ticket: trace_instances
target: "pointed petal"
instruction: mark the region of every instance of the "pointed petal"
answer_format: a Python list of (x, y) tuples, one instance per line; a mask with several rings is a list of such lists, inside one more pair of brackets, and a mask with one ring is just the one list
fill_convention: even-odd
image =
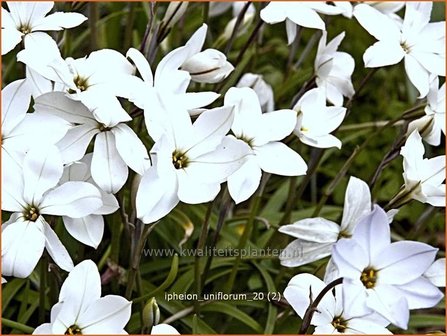
[(157, 174), (157, 167), (152, 166), (144, 174), (137, 191), (136, 200), (136, 209), (138, 218), (147, 224), (152, 223), (167, 215), (178, 203), (179, 199), (177, 195), (177, 179), (174, 171), (164, 170), (165, 173), (161, 175)]
[(96, 187), (89, 183), (76, 181), (74, 182), (67, 182), (51, 190), (45, 194), (39, 208), (41, 213), (62, 216), (68, 216), (74, 218), (79, 218), (91, 214), (101, 207), (102, 203), (100, 192)]
[(77, 321), (85, 334), (113, 334), (118, 331), (122, 330), (129, 320), (131, 313), (131, 302), (120, 296), (114, 295), (107, 295), (107, 296), (100, 298), (94, 302), (83, 312), (79, 316)]
[(279, 232), (304, 240), (312, 242), (323, 243), (335, 243), (338, 239), (338, 235), (340, 230), (340, 226), (333, 222), (320, 217), (314, 218), (309, 218), (298, 221), (292, 224), (280, 226), (278, 230)]
[(298, 25), (305, 27), (318, 29), (325, 30), (325, 26), (324, 22), (316, 12), (316, 11), (312, 9), (305, 5), (300, 5), (298, 9), (298, 6), (295, 10), (291, 10), (287, 15), (289, 19)]
[(401, 285), (414, 280), (422, 275), (434, 261), (438, 249), (434, 248), (427, 244), (419, 242), (407, 241), (399, 241), (391, 244), (383, 249), (376, 257), (373, 261), (373, 265), (379, 270), (379, 281), (384, 283)]
[[(153, 326), (151, 331), (151, 335), (179, 335), (180, 333), (173, 327), (167, 324), (160, 324)], [(216, 4), (218, 4), (217, 1)]]
[[(408, 307), (410, 310), (414, 309), (418, 309), (431, 308), (437, 305), (444, 296), (443, 292), (442, 292), (434, 285), (427, 279), (423, 277), (416, 278), (417, 279), (403, 285), (397, 286), (397, 288), (405, 298), (408, 303)], [(443, 279), (444, 283), (446, 281)]]
[(62, 269), (69, 272), (74, 268), (73, 262), (68, 252), (55, 233), (46, 221), (43, 221), (43, 230), (45, 237), (45, 245), (46, 249), (55, 263)]
[(40, 335), (38, 334), (44, 335), (48, 335), (52, 334), (52, 324), (50, 323), (45, 323), (39, 326), (33, 331), (33, 335)]
[(312, 241), (308, 241), (297, 239), (288, 244), (287, 246), (281, 253), (279, 257), (281, 265), (288, 267), (296, 267), (304, 265), (321, 259), (330, 255), (333, 247), (334, 242), (324, 243), (317, 243)]
[(286, 31), (287, 35), (288, 45), (292, 44), (296, 37), (297, 31), (297, 24), (289, 19), (287, 17), (285, 21), (286, 25)]
[(251, 158), (246, 161), (238, 170), (228, 177), (228, 188), (232, 199), (238, 204), (246, 200), (253, 195), (259, 186), (262, 174), (261, 170), (257, 164), (255, 159)]
[(332, 252), (332, 259), (334, 263), (337, 267), (339, 271), (340, 276), (345, 277), (351, 279), (360, 279), (360, 276), (363, 270), (369, 265), (369, 261), (367, 253), (362, 246), (353, 239), (341, 239), (336, 243)]
[(128, 126), (122, 123), (116, 126), (111, 130), (115, 137), (116, 144), (116, 148), (121, 157), (128, 166), (136, 172), (141, 175), (143, 175), (145, 170), (150, 166), (150, 161), (147, 149), (132, 129)]
[(178, 198), (183, 202), (189, 204), (194, 204), (205, 203), (211, 201), (216, 197), (220, 190), (220, 183), (205, 183), (199, 180), (190, 178), (187, 173), (183, 169), (182, 171), (178, 170), (177, 172), (178, 184)]
[(269, 142), (279, 141), (291, 134), (294, 129), (296, 121), (296, 112), (292, 110), (280, 110), (276, 111), (263, 113), (258, 121), (258, 132), (253, 142), (253, 146), (261, 146)]
[(382, 326), (371, 321), (363, 318), (353, 318), (349, 320), (348, 328), (346, 332), (351, 334), (375, 334), (377, 335), (392, 334), (386, 327)]
[(288, 176), (295, 176), (304, 175), (307, 170), (307, 165), (300, 155), (284, 144), (279, 142), (272, 142), (260, 147), (255, 147), (255, 152), (257, 161), (263, 171), (279, 175)]
[(401, 46), (397, 42), (393, 41), (386, 41), (379, 41), (375, 43), (366, 50), (363, 56), (365, 67), (370, 68), (380, 67), (399, 63), (404, 57), (405, 53)]
[(71, 13), (57, 12), (47, 16), (39, 21), (34, 27), (33, 25), (33, 31), (57, 31), (61, 30), (65, 28), (70, 28), (78, 26), (88, 19), (80, 13)]
[(81, 159), (84, 155), (86, 151), (88, 146), (95, 135), (99, 133), (99, 129), (95, 126), (87, 124), (83, 125), (76, 126), (68, 130), (64, 138), (59, 141), (57, 145), (61, 153), (62, 157), (64, 163), (70, 163)]
[(2, 116), (2, 132), (4, 136), (11, 132), (24, 118), (31, 102), (31, 89), (27, 80), (17, 80), (5, 86), (2, 92), (2, 106), (1, 110)]
[(445, 258), (441, 258), (437, 260), (425, 271), (424, 276), (426, 278), (436, 286), (439, 287), (445, 287), (446, 277), (446, 260)]
[(206, 106), (214, 102), (220, 95), (214, 92), (188, 92), (180, 96), (182, 100), (182, 106), (189, 110), (198, 108)]
[(62, 159), (59, 150), (54, 146), (49, 146), (45, 148), (36, 147), (30, 150), (26, 156), (25, 156), (23, 173), (24, 179), (24, 200), (29, 204), (38, 205), (44, 193), (55, 186), (58, 182), (62, 175), (63, 171)]
[(45, 245), (45, 237), (41, 230), (42, 228), (43, 217), (40, 216), (36, 222), (24, 221), (20, 220), (7, 226), (2, 232), (2, 275), (7, 276), (12, 276), (22, 278), (28, 277), (34, 269), (42, 255)]
[(130, 48), (126, 53), (126, 57), (130, 59), (135, 65), (143, 80), (148, 84), (152, 86), (153, 84), (153, 78), (152, 71), (150, 65), (148, 61), (145, 57), (139, 50), (134, 48)]
[(423, 98), (428, 94), (429, 88), (429, 73), (411, 54), (405, 55), (405, 69), (408, 77), (411, 82), (416, 88), (420, 92), (419, 98)]
[(104, 228), (104, 221), (102, 215), (90, 215), (83, 217), (79, 218), (63, 217), (65, 227), (72, 237), (86, 245), (90, 246), (96, 249), (101, 241), (103, 236)]
[(353, 176), (351, 176), (349, 180), (345, 195), (343, 215), (341, 223), (341, 230), (346, 230), (350, 234), (352, 234), (357, 224), (361, 218), (371, 212), (371, 196), (370, 192), (369, 187), (365, 182)]
[(112, 132), (108, 131), (99, 133), (96, 138), (91, 168), (92, 176), (94, 180), (100, 188), (109, 193), (117, 193), (125, 183), (128, 176), (128, 169), (126, 164), (119, 154), (116, 147), (115, 138)]
[(392, 19), (383, 14), (376, 9), (366, 4), (360, 4), (355, 6), (353, 14), (360, 24), (372, 35), (378, 40), (390, 40), (399, 41), (400, 37), (400, 32), (398, 26), (394, 23)]
[(393, 324), (403, 329), (407, 329), (407, 326), (409, 318), (409, 308), (406, 299), (399, 292), (399, 290), (389, 285), (380, 285), (369, 291), (367, 301), (367, 305), (372, 309), (388, 319)]

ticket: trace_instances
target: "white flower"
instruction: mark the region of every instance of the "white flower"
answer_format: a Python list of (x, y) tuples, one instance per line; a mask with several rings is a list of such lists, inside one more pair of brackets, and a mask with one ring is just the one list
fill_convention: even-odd
[[(117, 97), (128, 98), (133, 95), (134, 86), (138, 84), (139, 79), (133, 76), (134, 68), (130, 62), (119, 52), (109, 49), (103, 49), (93, 52), (87, 57), (76, 59), (69, 57), (63, 60), (55, 42), (51, 39), (46, 39), (30, 46), (18, 53), (17, 59), (47, 79), (55, 82), (56, 91), (64, 91), (71, 99), (79, 100), (91, 110), (100, 111), (108, 115), (119, 115), (125, 113)], [(113, 118), (113, 116), (103, 116), (103, 118)]]
[(403, 175), (405, 184), (400, 192), (390, 202), (397, 207), (406, 203), (411, 199), (417, 200), (423, 203), (428, 203), (434, 206), (445, 207), (445, 185), (443, 182), (445, 179), (445, 155), (439, 156), (429, 159), (424, 159), (424, 148), (420, 134), (415, 130), (409, 136), (405, 144), (401, 149), (401, 154), (404, 158), (403, 163)]
[(234, 107), (235, 117), (231, 128), (235, 136), (246, 148), (248, 155), (243, 165), (228, 178), (229, 193), (235, 202), (239, 203), (249, 198), (258, 188), (263, 171), (286, 176), (293, 176), (304, 175), (307, 170), (307, 166), (301, 156), (280, 141), (291, 133), (294, 127), (294, 122), (297, 114), (292, 110), (282, 110), (266, 113), (262, 113), (257, 94), (250, 88), (230, 88), (225, 96), (225, 106)]
[(297, 30), (297, 25), (310, 28), (325, 30), (325, 24), (324, 22), (317, 13), (332, 15), (337, 15), (342, 13), (346, 10), (330, 5), (329, 5), (322, 1), (306, 1), (294, 2), (272, 1), (265, 8), (261, 10), (260, 15), (263, 21), (270, 24), (286, 21), (288, 44), (291, 44), (295, 38)]
[(407, 132), (407, 136), (411, 134), (416, 128), (427, 143), (434, 146), (439, 146), (441, 142), (441, 133), (445, 134), (445, 89), (446, 91), (445, 82), (439, 89), (439, 79), (436, 75), (431, 83), (429, 92), (427, 96), (427, 105), (425, 108), (426, 115), (410, 123)]
[(32, 113), (27, 113), (31, 100), (31, 90), (29, 80), (16, 80), (5, 87), (2, 91), (2, 163), (4, 174), (16, 174), (17, 165), (21, 166), (25, 154), (33, 144), (43, 146), (47, 144), (54, 144), (62, 138), (66, 133), (70, 126), (67, 122), (57, 116), (39, 115)]
[(332, 258), (339, 272), (339, 276), (344, 278), (343, 282), (344, 306), (359, 314), (375, 311), (395, 325), (406, 330), (409, 317), (409, 309), (429, 308), (437, 304), (443, 296), (442, 292), (428, 280), (422, 276), (433, 262), (438, 250), (424, 243), (409, 241), (402, 241), (391, 243), (390, 230), (386, 213), (376, 205), (373, 212), (362, 220), (357, 226), (351, 239), (340, 239), (333, 249)]
[(181, 69), (189, 72), (193, 81), (200, 83), (216, 83), (220, 82), (228, 76), (234, 69), (234, 68), (227, 60), (226, 56), (221, 52), (215, 49), (207, 49), (194, 55), (189, 58), (181, 65)]
[(297, 113), (297, 120), (294, 132), (299, 138), (301, 142), (313, 147), (324, 148), (334, 147), (341, 148), (341, 141), (337, 138), (329, 133), (335, 130), (342, 122), (346, 113), (346, 107), (326, 106), (325, 94), (323, 90), (316, 88), (306, 92), (293, 108)]
[(54, 2), (44, 1), (35, 2), (13, 1), (7, 1), (9, 12), (2, 7), (2, 11), (1, 15), (2, 19), (2, 55), (6, 54), (24, 39), (26, 48), (28, 42), (32, 39), (39, 41), (43, 35), (48, 35), (42, 31), (58, 31), (66, 28), (70, 28), (78, 26), (87, 19), (84, 15), (77, 13), (71, 13), (57, 12), (46, 16), (54, 6)]
[[(326, 293), (318, 305), (310, 323), (315, 326), (314, 334), (391, 334), (386, 326), (390, 323), (373, 313), (367, 314), (358, 314), (349, 307), (343, 304), (342, 286), (338, 284), (333, 292)], [(284, 292), (284, 296), (292, 307), (301, 318), (303, 318), (307, 308), (325, 287), (325, 283), (314, 275), (305, 273), (294, 276), (290, 281)]]
[(151, 335), (180, 335), (180, 333), (173, 327), (167, 324), (160, 324), (153, 326), (151, 331)]
[(171, 131), (166, 133), (155, 144), (151, 152), (155, 164), (146, 171), (139, 186), (136, 198), (137, 216), (145, 223), (154, 222), (169, 213), (180, 201), (190, 204), (204, 203), (213, 200), (220, 190), (220, 184), (242, 164), (246, 149), (240, 142), (230, 137), (225, 137), (229, 130), (233, 121), (234, 115), (232, 108), (225, 107), (204, 111), (193, 124), (186, 110), (179, 110), (175, 102), (171, 102), (172, 106), (167, 109), (171, 124)]
[(141, 176), (149, 166), (150, 162), (146, 148), (131, 128), (124, 123), (131, 120), (130, 116), (124, 112), (120, 114), (109, 114), (105, 111), (98, 109), (92, 112), (80, 102), (69, 99), (62, 92), (52, 92), (38, 97), (34, 107), (37, 113), (57, 115), (74, 125), (67, 133), (65, 137), (56, 144), (61, 152), (64, 164), (80, 160), (84, 155), (92, 139), (96, 136), (91, 167), (92, 177), (99, 187), (108, 193), (117, 193), (127, 180), (129, 167)]
[(85, 260), (74, 267), (62, 285), (59, 296), (59, 302), (52, 307), (51, 312), (51, 322), (43, 324), (38, 327), (34, 330), (33, 334), (65, 334), (69, 335), (80, 334), (127, 334), (124, 328), (131, 316), (131, 302), (120, 296), (114, 295), (108, 295), (101, 298), (101, 284), (100, 275), (96, 265), (90, 260)]
[(404, 59), (406, 73), (409, 79), (418, 90), (421, 98), (425, 97), (429, 91), (430, 75), (445, 76), (445, 22), (429, 23), (432, 6), (432, 2), (407, 2), (404, 21), (401, 28), (391, 19), (372, 7), (362, 4), (355, 6), (354, 15), (362, 26), (379, 41), (367, 49), (363, 56), (366, 67), (378, 67), (395, 64)]
[(281, 265), (289, 267), (297, 267), (320, 259), (330, 255), (334, 244), (341, 238), (350, 238), (359, 220), (371, 212), (371, 199), (369, 187), (365, 182), (355, 177), (350, 177), (345, 196), (343, 215), (340, 225), (320, 217), (303, 219), (289, 225), (281, 226), (278, 230), (279, 232), (293, 236), (297, 239), (290, 243), (282, 252), (280, 256)]
[(83, 217), (92, 213), (101, 207), (102, 203), (100, 194), (97, 188), (86, 182), (68, 182), (57, 186), (63, 172), (62, 160), (59, 152), (55, 146), (33, 147), (24, 158), (23, 171), (18, 173), (19, 177), (10, 181), (6, 176), (2, 176), (2, 210), (13, 212), (9, 221), (2, 225), (2, 271), (4, 275), (12, 275), (18, 277), (26, 277), (32, 272), (45, 247), (53, 259), (62, 269), (70, 271), (73, 266), (70, 256), (43, 215), (68, 216), (74, 218)]
[(263, 76), (259, 74), (245, 73), (240, 79), (236, 85), (237, 88), (245, 87), (249, 87), (254, 90), (257, 95), (263, 112), (272, 111), (274, 110), (274, 95), (272, 87), (268, 83), (264, 81)]
[(445, 287), (446, 279), (446, 260), (445, 258), (441, 258), (432, 263), (433, 264), (424, 272), (423, 276), (436, 286), (439, 287)]
[(401, 26), (403, 21), (403, 19), (397, 14), (396, 13), (402, 9), (405, 5), (405, 2), (401, 1), (402, 2), (386, 1), (365, 1), (363, 3), (372, 7), (379, 11), (393, 20), (397, 25)]
[[(119, 207), (118, 203), (114, 195), (104, 192), (101, 188), (100, 190), (103, 206), (91, 214), (80, 218), (72, 218), (67, 216), (63, 216), (64, 225), (68, 232), (77, 240), (87, 245), (97, 248), (102, 239), (104, 228), (104, 220), (102, 215), (109, 214), (115, 212)], [(88, 153), (81, 160), (68, 165), (64, 169), (60, 183), (71, 181), (78, 181), (87, 182), (95, 185), (95, 183), (91, 176), (91, 164), (93, 153)]]
[(327, 100), (336, 106), (343, 106), (343, 96), (351, 99), (355, 92), (351, 80), (351, 76), (354, 70), (355, 62), (351, 55), (347, 53), (337, 51), (338, 47), (345, 36), (344, 32), (340, 34), (327, 44), (327, 32), (323, 31), (318, 47), (315, 63), (316, 82), (317, 86), (325, 90)]

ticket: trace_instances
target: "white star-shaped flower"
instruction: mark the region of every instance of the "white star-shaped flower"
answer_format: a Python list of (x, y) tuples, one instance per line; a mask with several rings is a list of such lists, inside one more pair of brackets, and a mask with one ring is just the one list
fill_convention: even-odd
[(57, 31), (78, 26), (87, 19), (84, 15), (77, 13), (70, 13), (58, 12), (48, 15), (54, 5), (54, 2), (44, 1), (33, 2), (17, 1), (7, 1), (9, 12), (2, 7), (1, 18), (2, 16), (2, 55), (6, 54), (24, 39), (25, 49), (30, 40), (34, 40), (38, 43), (45, 36), (49, 36), (43, 31)]
[(108, 295), (101, 298), (101, 279), (96, 265), (90, 260), (85, 260), (74, 267), (62, 285), (59, 295), (59, 301), (51, 308), (51, 322), (43, 324), (38, 327), (34, 330), (33, 334), (63, 334), (70, 335), (81, 334), (85, 335), (90, 334), (128, 334), (124, 329), (131, 316), (131, 302), (120, 296), (116, 295)]
[(373, 68), (396, 64), (404, 58), (405, 69), (409, 79), (420, 93), (420, 99), (428, 94), (431, 75), (445, 76), (445, 21), (429, 23), (432, 7), (432, 2), (407, 2), (404, 21), (401, 27), (388, 17), (370, 6), (362, 4), (355, 6), (354, 15), (363, 27), (379, 41), (368, 48), (363, 55), (365, 66)]

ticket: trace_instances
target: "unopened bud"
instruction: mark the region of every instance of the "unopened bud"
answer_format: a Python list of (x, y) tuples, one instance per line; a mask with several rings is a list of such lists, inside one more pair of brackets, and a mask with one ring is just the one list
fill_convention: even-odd
[(201, 83), (218, 83), (227, 77), (234, 69), (234, 68), (227, 60), (226, 56), (221, 52), (215, 49), (207, 49), (194, 55), (184, 62), (181, 69), (189, 72), (193, 81)]
[(184, 14), (188, 6), (188, 2), (186, 1), (172, 1), (174, 2), (170, 2), (162, 21), (162, 24), (165, 29), (167, 28), (171, 28)]
[(158, 324), (159, 322), (160, 317), (160, 313), (158, 305), (155, 298), (153, 297), (149, 299), (143, 310), (142, 318), (144, 327), (149, 329), (153, 326)]

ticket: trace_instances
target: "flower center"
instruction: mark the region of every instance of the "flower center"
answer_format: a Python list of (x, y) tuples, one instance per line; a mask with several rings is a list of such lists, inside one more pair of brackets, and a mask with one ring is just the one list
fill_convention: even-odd
[(254, 138), (250, 138), (242, 134), (241, 136), (237, 137), (237, 139), (241, 140), (248, 144), (251, 147), (249, 148), (253, 148), (253, 146)]
[(28, 207), (23, 213), (25, 219), (31, 221), (35, 222), (38, 218), (40, 215), (37, 208), (33, 206)]
[(352, 236), (349, 232), (345, 231), (340, 231), (338, 237), (338, 239), (345, 238), (351, 238)]
[(368, 289), (372, 288), (375, 286), (377, 279), (378, 271), (370, 267), (369, 267), (365, 269), (364, 269), (360, 277), (360, 279), (364, 286)]
[(408, 44), (407, 42), (401, 42), (400, 45), (404, 51), (404, 52), (408, 54), (409, 52), (410, 54), (411, 48)]
[(25, 35), (31, 33), (31, 27), (27, 24), (22, 24), (19, 28), (18, 26), (18, 30)]
[(175, 150), (172, 154), (172, 162), (175, 168), (178, 169), (182, 169), (187, 167), (189, 162), (189, 160), (185, 153)]
[(110, 131), (111, 129), (111, 128), (106, 126), (103, 124), (99, 123), (98, 126), (99, 131), (103, 132)]
[[(74, 83), (77, 88), (82, 92), (88, 89), (88, 81), (86, 78), (80, 77), (78, 74), (74, 79)], [(73, 94), (77, 92), (72, 89), (70, 89), (69, 88), (68, 93)]]
[(66, 331), (64, 334), (67, 335), (82, 335), (82, 330), (76, 325), (71, 325)]
[(344, 333), (346, 330), (348, 326), (348, 324), (346, 320), (341, 316), (336, 316), (331, 323), (336, 330), (340, 333)]

